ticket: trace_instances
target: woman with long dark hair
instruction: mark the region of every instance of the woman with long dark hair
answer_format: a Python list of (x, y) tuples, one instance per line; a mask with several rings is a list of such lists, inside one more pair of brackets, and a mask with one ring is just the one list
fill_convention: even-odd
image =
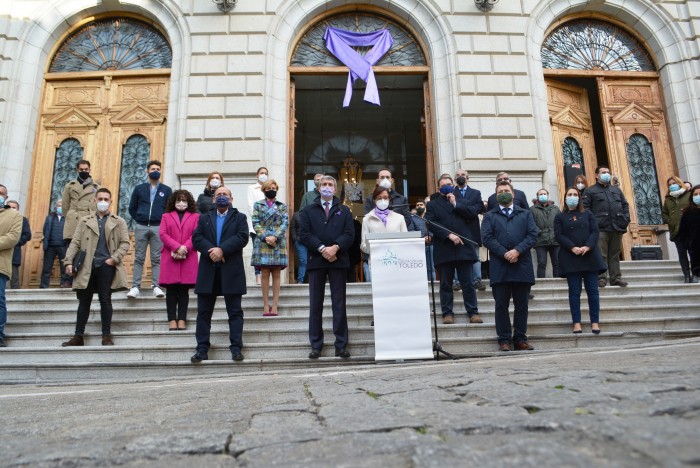
[(581, 193), (576, 187), (570, 187), (565, 193), (562, 211), (555, 217), (554, 224), (555, 237), (560, 244), (559, 255), (559, 276), (566, 278), (569, 290), (569, 302), (573, 325), (573, 334), (582, 334), (580, 301), (582, 282), (585, 288), (588, 299), (590, 321), (592, 334), (600, 334), (599, 317), (600, 307), (598, 281), (598, 274), (608, 270), (598, 247), (599, 230), (595, 216), (583, 207)]
[(199, 219), (194, 199), (191, 193), (186, 190), (177, 190), (169, 197), (160, 226), (160, 236), (163, 246), (161, 250), (161, 269), (159, 283), (166, 288), (166, 305), (170, 331), (186, 329), (187, 312), (189, 301), (189, 289), (195, 286), (198, 269), (198, 256), (192, 242), (192, 235), (198, 223)]

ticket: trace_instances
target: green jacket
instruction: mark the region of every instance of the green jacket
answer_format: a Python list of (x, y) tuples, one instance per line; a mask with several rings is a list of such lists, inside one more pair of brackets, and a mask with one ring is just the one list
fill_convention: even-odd
[(666, 195), (662, 210), (662, 216), (663, 222), (669, 226), (670, 238), (673, 241), (677, 236), (679, 231), (680, 221), (684, 210), (688, 205), (690, 201), (690, 191), (686, 190), (684, 193), (677, 197)]
[(552, 202), (547, 202), (544, 206), (538, 203), (536, 203), (530, 207), (532, 213), (536, 224), (539, 230), (535, 247), (539, 247), (555, 245), (559, 245), (555, 238), (554, 231), (554, 219), (560, 212), (559, 208)]

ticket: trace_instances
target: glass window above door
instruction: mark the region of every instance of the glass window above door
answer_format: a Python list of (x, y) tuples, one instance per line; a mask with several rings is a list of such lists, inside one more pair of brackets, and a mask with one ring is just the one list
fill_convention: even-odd
[(80, 72), (110, 70), (126, 70), (171, 68), (172, 51), (166, 38), (152, 26), (142, 21), (126, 18), (110, 18), (95, 21), (88, 24), (70, 35), (62, 45), (52, 60), (49, 72)]
[(550, 69), (595, 70), (614, 71), (655, 71), (652, 59), (642, 45), (636, 39), (619, 27), (612, 24), (596, 20), (577, 20), (566, 23), (555, 29), (545, 40), (541, 50), (543, 68)]

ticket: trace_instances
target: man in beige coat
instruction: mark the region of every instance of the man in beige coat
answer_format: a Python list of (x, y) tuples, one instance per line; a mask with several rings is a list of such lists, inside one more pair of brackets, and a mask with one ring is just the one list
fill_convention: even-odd
[(22, 231), (23, 217), (18, 211), (11, 209), (5, 205), (7, 198), (7, 189), (4, 185), (0, 185), (0, 347), (6, 347), (5, 342), (4, 327), (7, 319), (6, 298), (6, 285), (12, 274), (12, 259), (14, 247), (19, 240)]
[(96, 210), (95, 201), (95, 195), (100, 184), (95, 183), (90, 176), (90, 162), (86, 160), (80, 160), (77, 164), (77, 168), (78, 174), (77, 178), (68, 182), (64, 188), (62, 198), (62, 208), (65, 218), (64, 231), (63, 236), (66, 243), (66, 249), (70, 243), (76, 229), (81, 218), (87, 215), (94, 214)]
[[(78, 224), (64, 261), (67, 275), (74, 275), (73, 288), (76, 292), (79, 302), (75, 334), (69, 341), (64, 342), (61, 346), (84, 346), (83, 335), (89, 316), (93, 294), (97, 292), (101, 310), (102, 334), (102, 345), (114, 345), (111, 335), (111, 326), (112, 312), (111, 295), (113, 291), (127, 290), (128, 285), (122, 261), (130, 249), (129, 235), (125, 219), (110, 213), (110, 208), (112, 201), (111, 192), (105, 188), (101, 188), (96, 191), (95, 199), (97, 210), (96, 215), (84, 216)], [(85, 258), (78, 272), (73, 272), (73, 260), (81, 252), (85, 252)]]

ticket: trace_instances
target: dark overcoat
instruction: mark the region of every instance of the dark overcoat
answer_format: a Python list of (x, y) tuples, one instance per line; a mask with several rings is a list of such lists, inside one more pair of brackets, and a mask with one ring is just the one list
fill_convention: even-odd
[(691, 259), (691, 269), (694, 275), (700, 276), (700, 208), (691, 201), (689, 205), (684, 212), (681, 218), (679, 227), (678, 238), (689, 251)]
[(610, 184), (604, 185), (597, 183), (585, 189), (582, 201), (584, 206), (587, 210), (591, 210), (595, 217), (600, 231), (609, 232), (625, 232), (630, 222), (630, 218), (629, 205), (622, 191), (617, 187)]
[[(322, 204), (322, 200), (319, 196), (312, 204), (305, 207), (299, 214), (299, 239), (308, 249), (307, 270), (326, 268), (350, 268), (349, 252), (355, 239), (355, 230), (352, 213), (348, 207), (341, 204), (337, 197), (333, 197), (328, 219), (326, 219), (325, 209)], [(339, 245), (336, 262), (328, 262), (317, 249), (322, 245), (328, 246)]]
[(12, 262), (12, 266), (17, 266), (21, 265), (21, 249), (30, 239), (31, 241), (32, 234), (29, 222), (27, 218), (23, 216), (22, 232), (20, 238), (13, 251)]
[(425, 219), (430, 223), (435, 222), (443, 227), (439, 227), (435, 224), (429, 224), (429, 228), (433, 234), (433, 254), (434, 264), (438, 265), (456, 261), (474, 263), (478, 258), (474, 245), (463, 240), (464, 245), (455, 245), (449, 238), (450, 231), (478, 243), (479, 239), (474, 237), (472, 225), (480, 226), (475, 204), (469, 204), (467, 200), (456, 197), (456, 203), (454, 207), (445, 196), (440, 196), (427, 203)]
[[(489, 279), (491, 285), (509, 282), (514, 282), (534, 284), (535, 278), (530, 249), (536, 244), (538, 230), (531, 212), (513, 204), (513, 211), (508, 218), (499, 208), (488, 211), (484, 216), (482, 223), (482, 242), (488, 248), (490, 255), (490, 274)], [(505, 259), (504, 255), (511, 249), (516, 249), (520, 254), (517, 263), (511, 263)]]
[(462, 197), (461, 191), (458, 186), (455, 186), (454, 193), (457, 201), (464, 200), (468, 206), (471, 213), (476, 213), (476, 220), (474, 223), (472, 217), (468, 223), (470, 234), (474, 237), (470, 237), (481, 245), (481, 235), (480, 226), (478, 218), (478, 215), (484, 213), (485, 210), (480, 191), (467, 186), (464, 197)]
[(198, 224), (192, 236), (194, 248), (201, 253), (199, 261), (199, 266), (195, 288), (195, 294), (213, 294), (216, 264), (210, 259), (208, 250), (217, 246), (223, 250), (225, 261), (218, 266), (221, 271), (221, 291), (222, 295), (234, 294), (239, 296), (247, 293), (245, 271), (242, 255), (243, 248), (248, 244), (249, 234), (246, 215), (234, 208), (230, 207), (223, 225), (220, 242), (218, 246), (216, 241), (216, 223), (217, 209), (200, 215)]
[[(559, 263), (558, 275), (565, 278), (569, 273), (586, 272), (593, 271), (599, 273), (605, 272), (607, 268), (598, 247), (599, 229), (594, 215), (589, 210), (583, 212), (575, 211), (568, 211), (557, 214), (554, 220), (554, 235), (560, 246), (558, 257)], [(590, 251), (584, 255), (577, 255), (570, 251), (574, 247), (582, 247), (584, 246), (590, 247)]]

